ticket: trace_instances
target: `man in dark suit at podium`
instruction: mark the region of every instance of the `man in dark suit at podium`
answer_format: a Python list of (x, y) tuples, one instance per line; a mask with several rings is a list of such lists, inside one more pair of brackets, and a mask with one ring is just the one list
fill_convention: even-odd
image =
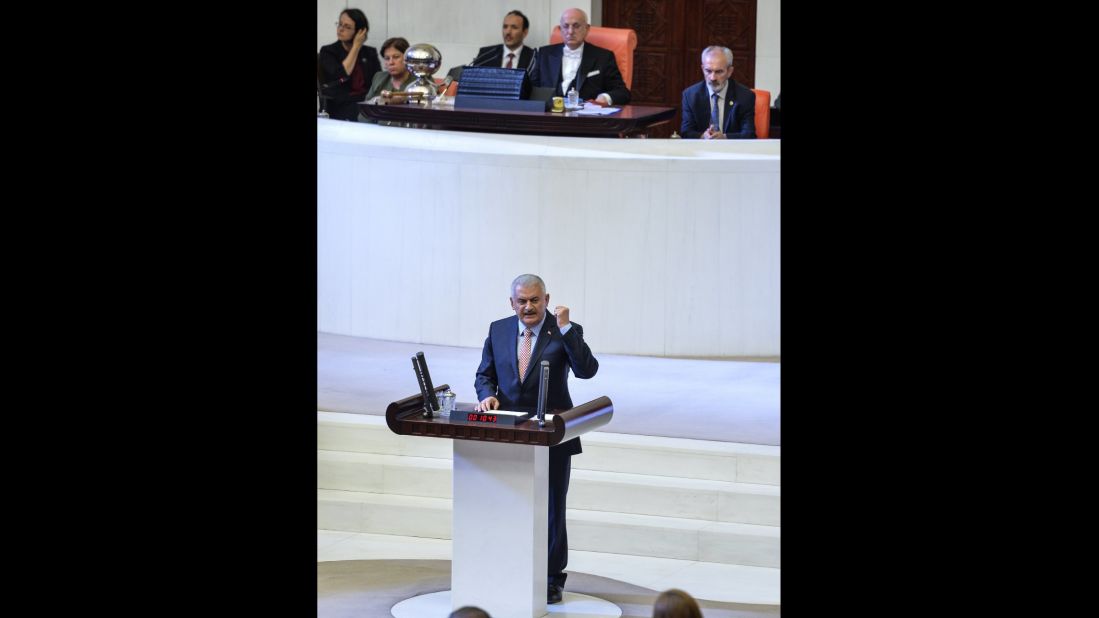
[[(565, 410), (573, 407), (567, 384), (569, 369), (577, 378), (586, 379), (595, 376), (599, 365), (584, 340), (582, 326), (570, 321), (569, 307), (555, 306), (551, 315), (547, 308), (550, 298), (542, 278), (526, 273), (512, 281), (510, 303), (516, 315), (492, 322), (484, 345), (482, 359), (475, 380), (479, 411), (495, 409), (534, 411), (537, 405), (541, 360), (549, 361), (550, 372), (546, 410)], [(582, 452), (578, 437), (550, 448), (548, 466), (548, 603), (560, 603), (567, 574), (563, 572), (567, 562), (567, 538), (565, 520), (566, 501), (571, 469), (571, 456)]]
[(555, 88), (553, 96), (565, 96), (570, 88), (575, 85), (581, 101), (595, 100), (607, 106), (628, 104), (631, 97), (620, 72), (613, 51), (584, 42), (590, 29), (586, 14), (578, 8), (570, 8), (561, 13), (560, 24), (563, 43), (539, 47), (531, 76), (531, 83), (535, 86)]
[(513, 10), (506, 14), (503, 23), (502, 30), (503, 44), (482, 47), (472, 62), (471, 66), (479, 66), (527, 69), (534, 54), (534, 49), (523, 44), (524, 40), (529, 32), (529, 20), (521, 11)]

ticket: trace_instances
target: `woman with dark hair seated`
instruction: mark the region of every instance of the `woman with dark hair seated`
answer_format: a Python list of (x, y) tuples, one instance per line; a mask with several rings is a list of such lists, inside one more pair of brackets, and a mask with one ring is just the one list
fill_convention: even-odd
[(405, 53), (410, 45), (404, 37), (392, 37), (383, 42), (381, 49), (381, 55), (384, 68), (374, 75), (365, 100), (369, 100), (380, 94), (383, 90), (398, 91), (404, 90), (414, 79), (405, 62)]
[(691, 595), (684, 591), (675, 588), (664, 591), (659, 595), (654, 603), (652, 618), (703, 618), (699, 605)]
[(359, 114), (358, 103), (365, 99), (371, 78), (382, 69), (374, 47), (364, 45), (369, 29), (369, 23), (364, 13), (355, 7), (341, 11), (337, 25), (337, 41), (320, 49), (318, 62), (321, 74), (322, 94), (329, 97), (326, 108), (330, 118), (344, 120), (357, 121)]

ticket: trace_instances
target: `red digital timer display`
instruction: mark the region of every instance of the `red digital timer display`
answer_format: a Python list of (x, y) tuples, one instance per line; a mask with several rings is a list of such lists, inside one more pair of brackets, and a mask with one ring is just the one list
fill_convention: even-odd
[(486, 414), (474, 412), (467, 413), (467, 421), (474, 422), (478, 422), (497, 423), (497, 415), (493, 414)]

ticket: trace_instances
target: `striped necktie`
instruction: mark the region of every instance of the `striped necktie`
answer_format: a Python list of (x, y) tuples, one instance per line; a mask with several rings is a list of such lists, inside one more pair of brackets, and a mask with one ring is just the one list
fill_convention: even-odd
[(522, 382), (526, 375), (530, 360), (531, 355), (532, 333), (531, 329), (527, 328), (524, 332), (524, 337), (521, 345), (519, 357), (519, 373), (520, 381)]

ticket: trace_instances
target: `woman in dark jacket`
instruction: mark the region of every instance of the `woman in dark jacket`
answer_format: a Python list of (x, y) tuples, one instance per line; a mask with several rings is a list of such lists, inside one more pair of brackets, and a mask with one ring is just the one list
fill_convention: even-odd
[(364, 45), (369, 29), (369, 24), (364, 12), (355, 8), (347, 8), (340, 13), (337, 29), (337, 41), (320, 49), (318, 60), (321, 72), (322, 93), (330, 98), (325, 105), (331, 119), (357, 121), (359, 114), (358, 103), (364, 100), (373, 76), (381, 69), (378, 53), (373, 47)]
[(384, 62), (385, 69), (374, 75), (365, 99), (369, 100), (378, 95), (384, 90), (397, 91), (402, 91), (412, 83), (413, 77), (406, 64), (405, 55), (410, 45), (404, 37), (393, 37), (382, 43), (382, 58)]

